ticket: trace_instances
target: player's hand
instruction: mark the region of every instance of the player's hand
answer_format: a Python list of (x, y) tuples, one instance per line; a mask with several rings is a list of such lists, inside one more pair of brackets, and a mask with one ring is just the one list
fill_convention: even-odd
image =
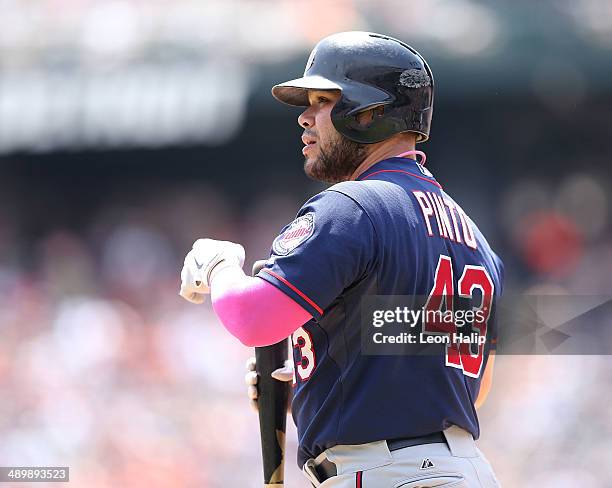
[(245, 252), (241, 245), (227, 241), (221, 241), (210, 239), (197, 239), (193, 245), (192, 250), (187, 253), (181, 273), (181, 287), (179, 295), (193, 303), (200, 304), (204, 302), (205, 295), (210, 293), (210, 281), (213, 273), (226, 266), (233, 265), (244, 266)]
[[(246, 366), (247, 372), (245, 375), (245, 382), (248, 388), (248, 395), (252, 409), (258, 412), (258, 405), (257, 401), (258, 395), (258, 390), (257, 386), (258, 380), (258, 374), (256, 371), (256, 361), (255, 357), (252, 357), (247, 360)], [(293, 380), (294, 365), (292, 360), (287, 360), (284, 367), (275, 370), (270, 374), (276, 380), (284, 382), (289, 382)], [(288, 410), (290, 411), (291, 402), (290, 400)], [(291, 394), (289, 399), (291, 400)]]

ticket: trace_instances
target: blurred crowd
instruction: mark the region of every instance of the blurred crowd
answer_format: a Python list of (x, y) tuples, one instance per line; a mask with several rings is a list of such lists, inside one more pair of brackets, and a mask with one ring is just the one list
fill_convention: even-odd
[(534, 92), (551, 108), (562, 111), (579, 104), (590, 91), (607, 91), (612, 67), (599, 58), (609, 58), (612, 41), (612, 4), (606, 0), (542, 0), (538, 2), (517, 2), (465, 0), (413, 0), (408, 7), (400, 0), (177, 0), (173, 2), (126, 0), (0, 0), (0, 153), (28, 150), (45, 151), (73, 148), (128, 147), (157, 147), (184, 142), (216, 145), (232, 139), (244, 121), (254, 83), (275, 76), (279, 67), (303, 55), (321, 38), (333, 32), (349, 30), (382, 31), (416, 45), (432, 64), (437, 77), (446, 69), (453, 82), (438, 87), (457, 95), (480, 96), (486, 86), (473, 69), (479, 66), (493, 82), (495, 92), (517, 93), (517, 86)]
[[(208, 236), (242, 242), (247, 250), (247, 269), (254, 260), (267, 255), (271, 240), (285, 223), (292, 219), (301, 202), (288, 195), (274, 194), (242, 208), (204, 183), (188, 189), (159, 188), (126, 200), (119, 196), (110, 200), (81, 233), (57, 227), (33, 242), (27, 255), (4, 253), (0, 268), (0, 395), (0, 459), (2, 465), (69, 465), (74, 486), (101, 487), (184, 487), (259, 486), (260, 464), (256, 416), (249, 409), (242, 381), (243, 365), (252, 352), (226, 333), (207, 304), (198, 307), (185, 302), (177, 295), (182, 258), (196, 237)], [(501, 356), (492, 395), (482, 412), (482, 447), (507, 486), (603, 486), (598, 480), (609, 479), (612, 469), (605, 460), (612, 449), (612, 415), (603, 396), (612, 387), (612, 366), (606, 357), (564, 356)], [(519, 267), (519, 274), (509, 269), (510, 280), (506, 292), (569, 293), (609, 293), (612, 288), (612, 250), (608, 190), (587, 174), (571, 176), (558, 187), (542, 188), (536, 181), (524, 180), (511, 185), (492, 215), (499, 215), (499, 238), (511, 244), (502, 256), (510, 268)], [(6, 251), (19, 246), (20, 225), (0, 209), (0, 248)], [(295, 436), (290, 428), (287, 467), (290, 486), (306, 486), (295, 466)]]
[[(242, 380), (244, 363), (252, 352), (225, 333), (208, 304), (197, 308), (178, 297), (182, 257), (196, 237), (208, 235), (239, 240), (246, 245), (251, 259), (267, 255), (266, 245), (256, 236), (259, 232), (272, 236), (276, 229), (252, 225), (274, 211), (279, 218), (290, 218), (295, 202), (274, 198), (254, 209), (259, 215), (242, 215), (244, 222), (237, 222), (238, 214), (226, 200), (211, 189), (201, 188), (191, 194), (157, 194), (133, 208), (119, 198), (103, 209), (83, 235), (57, 228), (35, 243), (25, 265), (5, 260), (0, 267), (0, 392), (5, 401), (0, 404), (0, 465), (69, 465), (74, 486), (100, 487), (235, 486), (258, 486), (258, 427), (255, 415), (248, 408)], [(14, 248), (16, 241), (8, 240), (11, 228), (3, 214), (2, 249)]]

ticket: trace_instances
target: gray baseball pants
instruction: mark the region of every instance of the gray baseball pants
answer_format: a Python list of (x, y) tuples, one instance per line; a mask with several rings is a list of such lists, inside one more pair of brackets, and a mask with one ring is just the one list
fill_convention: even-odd
[[(327, 488), (427, 488), (431, 487), (448, 488), (496, 488), (501, 486), (494, 475), (491, 465), (477, 447), (471, 435), (461, 428), (454, 426), (443, 432), (447, 443), (423, 444), (390, 451), (385, 440), (359, 445), (338, 445), (326, 450), (315, 459), (309, 460), (304, 466), (303, 471), (314, 487)], [(315, 468), (325, 459), (335, 464), (337, 475), (320, 482)]]

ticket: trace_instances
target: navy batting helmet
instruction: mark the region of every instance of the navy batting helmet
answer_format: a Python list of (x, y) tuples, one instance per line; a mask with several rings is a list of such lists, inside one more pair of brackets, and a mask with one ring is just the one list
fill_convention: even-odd
[[(397, 133), (412, 132), (417, 133), (417, 142), (424, 142), (429, 136), (433, 107), (434, 83), (432, 73), (424, 58), (413, 48), (398, 40), (385, 35), (366, 32), (343, 32), (325, 38), (318, 43), (310, 54), (303, 77), (276, 85), (272, 89), (273, 96), (286, 104), (297, 106), (309, 106), (307, 90), (340, 90), (342, 96), (331, 111), (331, 119), (337, 131), (355, 142), (368, 144), (382, 141)], [(376, 107), (381, 109), (376, 110), (372, 122), (364, 126), (357, 123), (356, 114)]]

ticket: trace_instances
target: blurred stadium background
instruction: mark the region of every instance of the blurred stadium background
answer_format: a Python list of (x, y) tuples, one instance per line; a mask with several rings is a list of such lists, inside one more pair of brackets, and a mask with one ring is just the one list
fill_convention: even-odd
[[(231, 338), (216, 321), (209, 308), (189, 305), (177, 296), (182, 258), (196, 237), (207, 236), (243, 242), (247, 250), (247, 266), (267, 253), (272, 239), (307, 197), (323, 188), (303, 177), (297, 111), (280, 105), (268, 94), (272, 84), (301, 74), (308, 52), (318, 39), (335, 31), (359, 29), (386, 32), (413, 44), (430, 61), (437, 83), (432, 140), (424, 145), (430, 170), (477, 222), (506, 263), (508, 293), (610, 294), (612, 290), (612, 227), (610, 223), (612, 85), (612, 3), (608, 0), (477, 1), (473, 0), (329, 0), (148, 0), (0, 0), (0, 433), (0, 465), (70, 465), (72, 485), (82, 487), (259, 487), (261, 474), (256, 417), (247, 407), (242, 368), (251, 351)], [(612, 362), (604, 356), (500, 356), (492, 395), (481, 412), (482, 446), (505, 487), (605, 487), (612, 478)], [(295, 465), (295, 434), (289, 429), (288, 487), (307, 487)]]

